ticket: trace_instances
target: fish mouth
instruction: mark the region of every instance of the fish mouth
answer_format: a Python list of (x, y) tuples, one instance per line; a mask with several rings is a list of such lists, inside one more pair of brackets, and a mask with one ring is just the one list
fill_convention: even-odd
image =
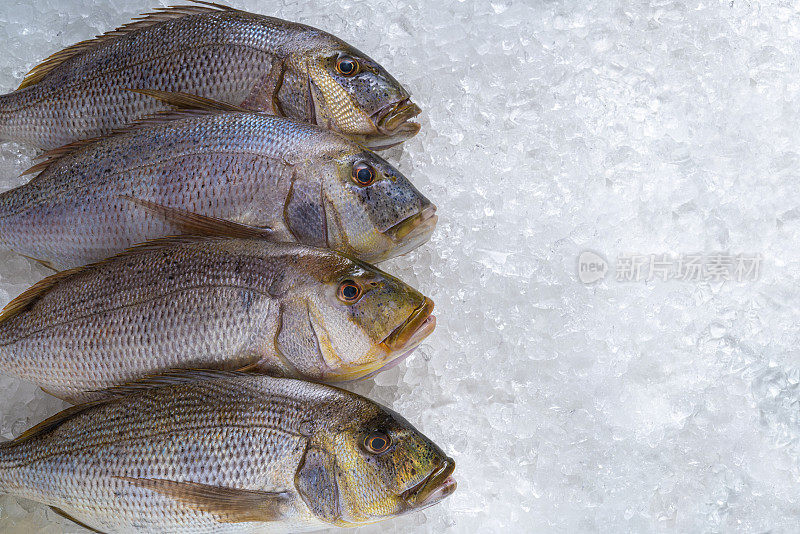
[(385, 106), (372, 115), (371, 119), (382, 138), (368, 141), (367, 146), (374, 149), (384, 149), (398, 144), (416, 135), (421, 127), (419, 123), (410, 121), (421, 113), (421, 109), (408, 98)]
[(436, 214), (436, 207), (433, 205), (429, 205), (420, 212), (410, 216), (389, 228), (386, 233), (394, 242), (398, 243), (402, 241), (416, 242), (416, 240), (424, 237), (423, 241), (430, 237), (438, 221), (438, 217)]
[(419, 483), (403, 493), (402, 497), (409, 506), (414, 509), (426, 508), (439, 502), (450, 495), (456, 490), (457, 484), (452, 477), (455, 467), (455, 461), (448, 457), (424, 479)]
[(400, 130), (404, 131), (413, 129), (415, 135), (419, 130), (421, 125), (409, 121), (421, 113), (421, 109), (408, 98), (406, 98), (398, 102), (386, 106), (377, 112), (374, 116), (374, 122), (381, 134), (390, 136), (396, 133)]
[(406, 321), (392, 331), (381, 343), (390, 353), (395, 353), (403, 351), (407, 351), (419, 345), (426, 337), (432, 333), (436, 325), (436, 320), (432, 313), (434, 306), (434, 302), (426, 296), (423, 303), (410, 314)]

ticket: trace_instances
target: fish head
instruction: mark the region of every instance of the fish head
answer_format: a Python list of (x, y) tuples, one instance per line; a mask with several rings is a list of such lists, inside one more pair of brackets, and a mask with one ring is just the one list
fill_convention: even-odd
[(308, 165), (298, 173), (285, 206), (285, 222), (293, 235), (301, 242), (331, 248), (366, 261), (377, 262), (408, 252), (426, 242), (432, 234), (438, 219), (435, 205), (415, 188), (412, 183), (395, 168), (374, 152), (359, 147), (335, 155), (329, 159)]
[[(416, 135), (420, 129), (420, 124), (411, 120), (422, 112), (419, 107), (411, 101), (409, 92), (383, 67), (363, 53), (333, 36), (321, 33), (307, 41), (304, 49), (290, 53), (283, 79), (284, 91), (278, 91), (279, 107), (285, 111), (292, 110), (298, 115), (302, 114), (304, 119), (328, 129), (336, 131), (370, 148), (381, 149), (396, 145)], [(291, 118), (301, 118), (288, 113)]]
[(341, 260), (334, 268), (327, 267), (299, 266), (311, 270), (311, 283), (296, 291), (288, 292), (281, 305), (281, 329), (276, 339), (276, 346), (285, 360), (289, 361), (300, 374), (323, 381), (342, 381), (362, 379), (395, 365), (408, 355), (434, 330), (433, 301), (408, 285), (370, 265), (327, 252)]
[[(426, 508), (440, 502), (456, 490), (456, 482), (452, 476), (456, 464), (440, 448), (397, 413), (375, 404), (363, 402), (345, 408), (335, 424), (316, 431), (311, 439), (305, 460), (296, 473), (296, 485), (303, 500), (325, 520), (340, 526), (352, 526), (374, 522)], [(325, 465), (323, 476), (320, 472), (320, 464)], [(319, 480), (324, 480), (324, 488), (320, 487)], [(316, 484), (308, 482), (312, 477)]]

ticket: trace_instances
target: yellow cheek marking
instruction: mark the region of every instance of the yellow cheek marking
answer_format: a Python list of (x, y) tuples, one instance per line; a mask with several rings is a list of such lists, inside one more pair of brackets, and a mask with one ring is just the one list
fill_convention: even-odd
[(326, 71), (318, 64), (310, 62), (307, 65), (308, 73), (315, 85), (322, 91), (325, 101), (325, 112), (330, 115), (339, 131), (353, 134), (369, 132), (375, 129), (369, 117), (359, 109), (345, 89)]

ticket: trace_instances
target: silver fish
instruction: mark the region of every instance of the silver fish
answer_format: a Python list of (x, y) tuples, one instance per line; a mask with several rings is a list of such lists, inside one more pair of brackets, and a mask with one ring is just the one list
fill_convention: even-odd
[(151, 89), (173, 92), (185, 92), (315, 124), (334, 130), (376, 149), (398, 144), (419, 132), (419, 124), (409, 121), (421, 111), (409, 98), (409, 93), (379, 64), (340, 39), (314, 28), (206, 2), (195, 2), (201, 5), (165, 7), (94, 39), (78, 43), (49, 57), (28, 74), (17, 91), (0, 97), (0, 139), (21, 142), (49, 150), (74, 141), (104, 135), (135, 120), (169, 108), (165, 104), (133, 92), (128, 89)]
[(65, 516), (104, 533), (262, 533), (293, 532), (329, 526), (351, 526), (378, 521), (431, 506), (452, 494), (457, 485), (452, 476), (455, 464), (443, 451), (396, 413), (355, 394), (332, 387), (294, 380), (260, 376), (199, 373), (173, 375), (119, 389), (111, 399), (70, 408), (37, 426), (14, 441), (0, 445), (0, 491), (46, 503)]
[(374, 153), (337, 134), (309, 125), (254, 112), (185, 111), (151, 120), (96, 142), (82, 142), (51, 153), (49, 159), (30, 170), (41, 172), (29, 183), (0, 195), (0, 242), (22, 254), (48, 263), (57, 268), (68, 268), (103, 259), (139, 242), (180, 233), (262, 237), (332, 248), (372, 263), (409, 251), (429, 239), (436, 223), (435, 207), (397, 170)]
[(75, 403), (99, 398), (99, 390), (166, 370), (178, 368), (247, 369), (317, 380), (335, 381), (360, 379), (393, 365), (411, 352), (435, 327), (432, 301), (397, 279), (377, 269), (325, 249), (255, 240), (214, 238), (183, 238), (154, 241), (94, 265), (66, 271), (44, 279), (9, 304), (0, 318), (0, 370), (39, 385), (51, 394)]

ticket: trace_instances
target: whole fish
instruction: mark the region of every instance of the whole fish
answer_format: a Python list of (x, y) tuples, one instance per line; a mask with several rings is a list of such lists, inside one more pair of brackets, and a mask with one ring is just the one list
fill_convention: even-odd
[(338, 131), (369, 147), (382, 148), (395, 145), (417, 134), (420, 125), (409, 121), (421, 112), (409, 99), (409, 93), (380, 65), (342, 40), (314, 28), (206, 2), (195, 2), (202, 5), (166, 7), (89, 41), (80, 42), (49, 57), (27, 75), (17, 91), (0, 97), (0, 140), (13, 140), (49, 150), (77, 140), (105, 134), (132, 121), (169, 108), (164, 104), (129, 90), (150, 89), (193, 94), (315, 124)]
[(0, 445), (0, 491), (51, 505), (60, 514), (102, 533), (198, 533), (293, 532), (329, 526), (354, 526), (378, 521), (433, 505), (455, 492), (454, 461), (398, 414), (363, 397), (333, 387), (294, 380), (251, 375), (198, 372), (165, 376), (154, 381), (120, 388), (112, 398), (71, 408), (38, 425), (13, 441)]
[(74, 403), (98, 398), (98, 390), (170, 369), (204, 368), (228, 370), (246, 369), (324, 381), (360, 379), (397, 363), (434, 330), (433, 302), (399, 280), (375, 268), (325, 249), (255, 240), (215, 238), (173, 238), (147, 243), (99, 263), (59, 273), (43, 280), (11, 302), (0, 317), (0, 371), (36, 383), (49, 393)]
[(255, 112), (213, 112), (193, 110), (151, 120), (96, 142), (81, 142), (50, 154), (50, 158), (30, 170), (42, 172), (28, 183), (0, 195), (0, 241), (20, 253), (63, 269), (99, 260), (146, 240), (182, 233), (250, 237), (259, 236), (332, 248), (372, 263), (409, 251), (429, 239), (436, 223), (435, 207), (397, 170), (374, 153), (338, 134), (310, 125)]

